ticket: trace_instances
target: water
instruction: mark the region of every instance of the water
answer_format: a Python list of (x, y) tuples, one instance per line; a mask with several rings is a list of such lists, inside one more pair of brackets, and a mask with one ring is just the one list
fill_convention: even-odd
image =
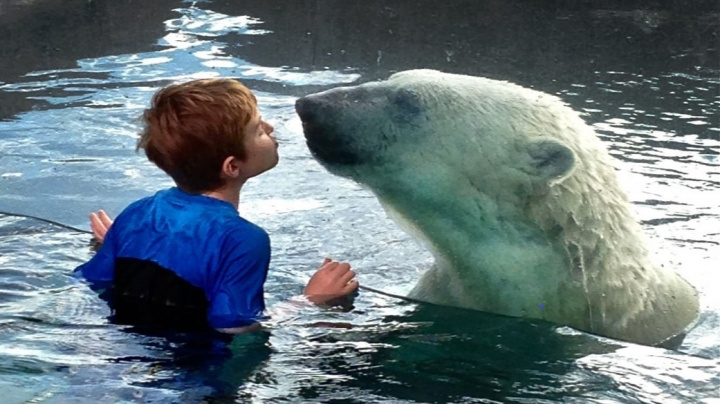
[(621, 343), (541, 323), (452, 308), (419, 305), (368, 292), (360, 293), (353, 313), (308, 310), (297, 316), (279, 316), (268, 332), (237, 338), (230, 347), (140, 335), (106, 322), (107, 308), (94, 294), (67, 274), (90, 256), (89, 235), (29, 219), (0, 215), (0, 387), (4, 403), (179, 402), (316, 402), (715, 403), (720, 401), (720, 213), (720, 101), (719, 12), (717, 2), (699, 1), (683, 6), (669, 1), (645, 10), (636, 2), (553, 2), (496, 1), (408, 2), (319, 0), (244, 2), (160, 0), (141, 3), (128, 0), (0, 1), (0, 210), (28, 214), (87, 228), (87, 213), (101, 207), (116, 215), (128, 202), (171, 184), (165, 176), (134, 151), (138, 116), (158, 87), (174, 81), (198, 77), (237, 76), (258, 93), (263, 115), (273, 123), (282, 148), (279, 167), (247, 184), (241, 204), (242, 214), (267, 229), (273, 240), (273, 263), (266, 291), (269, 306), (296, 295), (325, 255), (352, 261), (363, 284), (397, 294), (406, 293), (431, 261), (430, 255), (389, 221), (369, 191), (329, 174), (309, 156), (292, 106), (297, 96), (338, 85), (385, 78), (397, 70), (425, 67), (508, 80), (557, 95), (586, 116), (618, 160), (619, 173), (660, 262), (679, 271), (701, 291), (702, 313), (698, 324), (677, 351)]

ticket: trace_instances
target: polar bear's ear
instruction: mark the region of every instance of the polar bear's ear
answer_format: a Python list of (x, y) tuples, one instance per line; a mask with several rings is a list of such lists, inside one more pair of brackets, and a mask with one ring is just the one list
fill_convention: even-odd
[(545, 181), (555, 183), (560, 181), (572, 173), (576, 163), (576, 158), (574, 152), (567, 146), (563, 143), (552, 139), (544, 139), (531, 142), (528, 145), (528, 153), (530, 157), (530, 171), (538, 178)]

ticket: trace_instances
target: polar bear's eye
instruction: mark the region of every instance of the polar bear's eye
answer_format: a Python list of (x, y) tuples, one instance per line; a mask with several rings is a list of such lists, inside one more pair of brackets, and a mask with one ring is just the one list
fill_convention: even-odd
[(393, 98), (393, 102), (403, 114), (407, 114), (414, 115), (420, 114), (422, 110), (420, 96), (416, 92), (406, 89), (400, 89), (394, 94)]

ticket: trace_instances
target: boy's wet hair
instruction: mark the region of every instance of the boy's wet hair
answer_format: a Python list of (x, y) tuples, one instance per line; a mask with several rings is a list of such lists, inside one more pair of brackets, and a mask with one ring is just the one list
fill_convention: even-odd
[(232, 156), (242, 159), (246, 158), (243, 142), (245, 128), (257, 110), (257, 100), (253, 93), (238, 81), (230, 79), (201, 79), (179, 84), (170, 85), (158, 91), (153, 97), (150, 108), (146, 109), (142, 117), (144, 127), (137, 144), (137, 150), (144, 149), (148, 159), (172, 177), (178, 186), (185, 191), (198, 193), (218, 189), (224, 184), (220, 175), (222, 164), (227, 157)]

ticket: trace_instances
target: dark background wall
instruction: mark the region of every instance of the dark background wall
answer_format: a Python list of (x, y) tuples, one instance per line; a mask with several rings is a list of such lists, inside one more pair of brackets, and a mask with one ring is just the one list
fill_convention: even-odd
[[(652, 75), (688, 70), (688, 66), (720, 74), (720, 2), (716, 0), (683, 1), (480, 0), (365, 0), (361, 2), (344, 0), (226, 0), (209, 3), (213, 11), (230, 15), (247, 15), (262, 20), (259, 28), (273, 32), (265, 35), (226, 35), (218, 39), (226, 44), (225, 52), (254, 64), (271, 67), (286, 67), (309, 71), (327, 69), (359, 72), (363, 81), (384, 78), (396, 71), (414, 68), (429, 68), (512, 80), (529, 86), (556, 81), (586, 83), (595, 80), (595, 71), (623, 70)], [(54, 0), (16, 1), (0, 0), (0, 82), (11, 83), (26, 80), (22, 75), (34, 71), (74, 68), (78, 59), (145, 52), (159, 49), (158, 40), (168, 33), (163, 22), (180, 16), (174, 9), (191, 7), (181, 0)], [(4, 93), (0, 108), (0, 120), (38, 104), (16, 93)], [(298, 95), (308, 92), (308, 88), (272, 89)]]

